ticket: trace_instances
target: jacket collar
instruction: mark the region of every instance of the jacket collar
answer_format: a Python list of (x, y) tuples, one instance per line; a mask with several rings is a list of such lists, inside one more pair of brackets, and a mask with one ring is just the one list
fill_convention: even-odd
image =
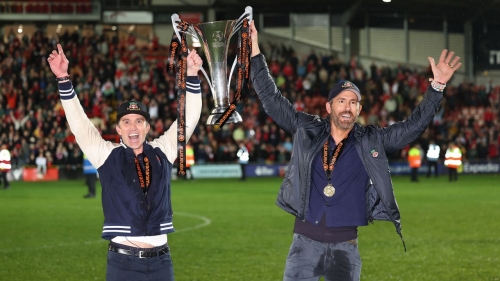
[[(135, 156), (136, 157), (134, 152), (132, 148), (128, 147), (123, 141), (120, 137), (120, 144), (124, 149), (125, 147), (125, 152), (127, 160), (134, 160)], [(148, 143), (146, 139), (143, 144), (143, 152), (141, 153), (145, 154), (147, 149), (148, 150), (152, 148), (151, 147)]]

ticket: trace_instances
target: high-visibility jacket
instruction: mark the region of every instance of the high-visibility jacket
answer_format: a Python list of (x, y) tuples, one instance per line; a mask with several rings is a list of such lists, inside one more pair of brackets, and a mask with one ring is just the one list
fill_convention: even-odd
[(7, 172), (11, 170), (11, 157), (10, 152), (6, 149), (2, 149), (0, 152), (0, 171), (5, 172)]
[(86, 154), (84, 154), (83, 157), (83, 170), (84, 174), (97, 174), (97, 170), (91, 163)]
[(437, 161), (439, 158), (440, 153), (440, 149), (439, 145), (435, 144), (430, 144), (426, 155), (428, 160), (431, 161)]
[(188, 168), (193, 165), (195, 164), (194, 151), (192, 147), (193, 146), (187, 145), (186, 148), (186, 167)]
[(459, 147), (455, 146), (452, 147), (447, 149), (445, 156), (445, 159), (444, 163), (446, 167), (451, 168), (455, 168), (455, 169), (461, 166), (462, 162), (462, 153)]
[(421, 154), (419, 149), (415, 147), (413, 147), (409, 150), (408, 155), (408, 161), (411, 168), (419, 168), (421, 165)]

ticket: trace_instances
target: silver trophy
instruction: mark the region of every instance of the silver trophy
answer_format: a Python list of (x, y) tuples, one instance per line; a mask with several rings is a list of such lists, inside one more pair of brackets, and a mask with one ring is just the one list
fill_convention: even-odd
[[(244, 19), (248, 19), (250, 24), (252, 20), (252, 8), (247, 6), (243, 15), (238, 20), (231, 20), (210, 22), (195, 24), (190, 24), (185, 33), (193, 37), (193, 42), (200, 42), (203, 48), (210, 71), (211, 80), (203, 68), (200, 69), (209, 83), (214, 101), (215, 106), (207, 120), (207, 125), (214, 125), (219, 118), (226, 110), (229, 106), (229, 93), (231, 77), (237, 63), (238, 57), (235, 58), (228, 79), (227, 72), (227, 57), (229, 42), (232, 36), (240, 30)], [(173, 14), (172, 18), (173, 27), (178, 39), (181, 31), (178, 25), (181, 21), (178, 14)], [(226, 122), (229, 123), (237, 123), (242, 121), (240, 114), (235, 110)]]

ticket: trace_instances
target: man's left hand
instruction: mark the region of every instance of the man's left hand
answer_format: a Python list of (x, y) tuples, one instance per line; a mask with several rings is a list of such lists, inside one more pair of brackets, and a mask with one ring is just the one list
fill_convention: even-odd
[(451, 78), (454, 72), (458, 70), (461, 66), (460, 57), (456, 56), (454, 58), (455, 52), (444, 49), (441, 54), (437, 65), (432, 57), (428, 57), (432, 70), (434, 77), (434, 81), (442, 84), (446, 84)]
[(200, 56), (197, 53), (195, 49), (191, 50), (187, 57), (187, 75), (190, 76), (197, 76), (201, 66), (202, 66), (202, 60)]

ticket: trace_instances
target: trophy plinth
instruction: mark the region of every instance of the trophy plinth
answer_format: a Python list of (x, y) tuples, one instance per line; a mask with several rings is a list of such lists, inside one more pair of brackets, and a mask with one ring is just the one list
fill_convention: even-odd
[[(215, 125), (217, 121), (226, 110), (228, 106), (221, 106), (213, 109), (207, 120), (206, 124), (209, 125)], [(227, 123), (237, 123), (242, 122), (242, 118), (240, 114), (236, 111), (234, 111), (231, 115), (227, 121)]]

